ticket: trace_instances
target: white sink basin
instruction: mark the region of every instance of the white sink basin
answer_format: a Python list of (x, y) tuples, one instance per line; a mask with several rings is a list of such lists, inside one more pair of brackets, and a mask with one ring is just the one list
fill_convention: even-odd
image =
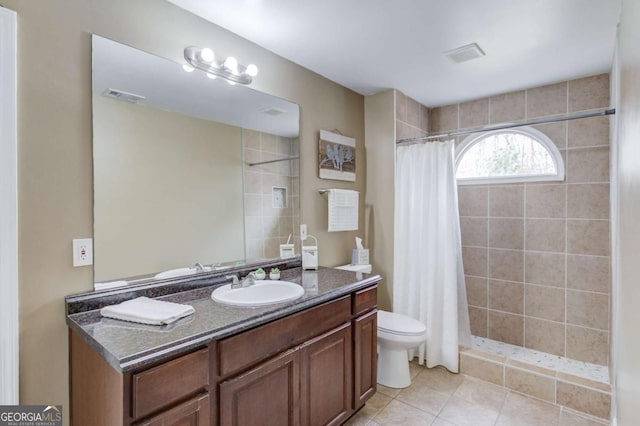
[(251, 286), (243, 288), (231, 288), (231, 284), (222, 286), (214, 290), (211, 296), (214, 301), (228, 305), (241, 306), (260, 306), (296, 300), (304, 295), (304, 289), (300, 285), (292, 282), (271, 280), (256, 280), (255, 284)]

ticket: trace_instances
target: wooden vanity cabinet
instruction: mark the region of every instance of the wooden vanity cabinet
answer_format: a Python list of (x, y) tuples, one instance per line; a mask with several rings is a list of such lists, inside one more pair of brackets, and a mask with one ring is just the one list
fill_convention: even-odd
[(74, 333), (70, 332), (71, 412), (72, 424), (77, 426), (92, 425), (160, 426), (215, 425), (228, 426), (261, 425), (338, 425), (343, 423), (376, 392), (376, 285), (209, 344), (205, 347), (150, 367), (122, 374), (110, 367), (90, 346)]

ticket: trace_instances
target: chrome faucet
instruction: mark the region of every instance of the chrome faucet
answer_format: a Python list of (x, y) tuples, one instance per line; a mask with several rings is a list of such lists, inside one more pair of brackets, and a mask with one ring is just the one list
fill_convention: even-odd
[(231, 288), (243, 288), (251, 286), (255, 284), (256, 278), (255, 273), (251, 271), (246, 277), (241, 280), (238, 279), (238, 275), (231, 275), (225, 277), (228, 279), (232, 279)]
[(196, 270), (196, 272), (205, 272), (205, 268), (204, 267), (200, 262), (196, 262), (194, 266), (194, 267)]

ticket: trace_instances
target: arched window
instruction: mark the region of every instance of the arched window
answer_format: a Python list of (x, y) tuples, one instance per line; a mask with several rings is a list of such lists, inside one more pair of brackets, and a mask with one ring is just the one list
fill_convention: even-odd
[(459, 184), (474, 184), (505, 183), (535, 181), (564, 181), (564, 164), (560, 152), (552, 141), (540, 131), (529, 127), (521, 127), (512, 129), (491, 131), (467, 137), (456, 149), (456, 179)]

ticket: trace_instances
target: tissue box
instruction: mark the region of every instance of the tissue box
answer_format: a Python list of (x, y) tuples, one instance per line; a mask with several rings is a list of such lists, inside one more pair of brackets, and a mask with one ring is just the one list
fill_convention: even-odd
[(352, 252), (352, 259), (351, 263), (355, 265), (358, 265), (369, 264), (369, 249), (353, 249)]

